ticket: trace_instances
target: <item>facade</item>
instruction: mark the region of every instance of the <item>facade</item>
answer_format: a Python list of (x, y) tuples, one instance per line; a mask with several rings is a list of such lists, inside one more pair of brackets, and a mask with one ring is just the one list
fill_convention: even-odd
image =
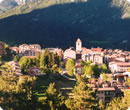
[(37, 56), (37, 53), (41, 53), (37, 51), (33, 49), (34, 50), (26, 50), (23, 55), (26, 56)]
[(103, 88), (98, 88), (97, 90), (97, 94), (96, 94), (98, 98), (98, 100), (102, 100), (104, 104), (107, 104), (108, 103), (115, 97), (116, 91), (114, 87), (107, 87)]
[(31, 67), (28, 69), (28, 73), (32, 76), (41, 75), (41, 73), (40, 68), (36, 67)]
[(4, 42), (0, 42), (0, 55), (6, 54), (5, 53), (5, 43)]
[(22, 56), (36, 56), (38, 54), (36, 53), (41, 53), (41, 49), (40, 45), (36, 44), (26, 45), (28, 44), (22, 44), (24, 45), (20, 45), (19, 48), (19, 54)]
[(15, 46), (16, 47), (11, 47), (10, 49), (12, 53), (15, 52), (15, 53), (19, 53), (19, 48)]
[(86, 54), (83, 54), (82, 56), (82, 60), (85, 61), (91, 61), (95, 64), (102, 64), (104, 60), (103, 61), (103, 56), (99, 53), (90, 53)]
[(10, 63), (9, 61), (9, 66), (10, 64), (12, 68), (16, 75), (21, 76), (22, 74), (20, 67), (18, 62), (12, 61)]
[(56, 54), (57, 54), (57, 55), (62, 57), (63, 55), (63, 50), (59, 48), (48, 48), (49, 52)]
[(81, 75), (82, 74), (82, 70), (83, 66), (80, 64), (81, 60), (77, 60), (75, 65), (74, 74), (78, 74)]
[(84, 68), (80, 65), (76, 65), (75, 67), (74, 74), (78, 74), (81, 75), (82, 73), (82, 68)]
[(130, 62), (110, 62), (109, 65), (109, 70), (110, 68), (111, 72), (116, 73), (120, 73), (127, 72), (130, 67)]
[(82, 49), (82, 43), (80, 39), (78, 38), (76, 42), (76, 49), (77, 53), (79, 50), (81, 53)]
[(76, 59), (76, 53), (74, 49), (72, 48), (68, 48), (70, 49), (66, 49), (64, 53), (64, 59), (70, 59), (68, 58)]

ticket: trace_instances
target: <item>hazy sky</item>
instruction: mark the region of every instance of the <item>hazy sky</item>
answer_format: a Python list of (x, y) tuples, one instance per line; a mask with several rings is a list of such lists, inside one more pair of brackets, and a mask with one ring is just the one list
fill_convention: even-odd
[(2, 1), (4, 0), (0, 0), (0, 4)]

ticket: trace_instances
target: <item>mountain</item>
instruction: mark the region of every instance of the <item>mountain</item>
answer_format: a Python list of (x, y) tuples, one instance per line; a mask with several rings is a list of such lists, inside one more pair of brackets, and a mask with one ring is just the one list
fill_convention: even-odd
[(5, 12), (6, 11), (15, 7), (18, 5), (16, 1), (14, 0), (0, 0), (0, 14)]
[(28, 3), (14, 8), (0, 15), (1, 20), (0, 21), (0, 40), (8, 42), (11, 44), (32, 43), (38, 43), (45, 47), (59, 47), (66, 48), (70, 46), (75, 46), (75, 41), (79, 36), (83, 42), (84, 46), (89, 47), (96, 47), (98, 46), (106, 48), (117, 48), (130, 49), (130, 3), (126, 0), (70, 0), (36, 0), (38, 1)]
[(16, 6), (26, 4), (24, 3), (33, 2), (36, 0), (0, 0), (0, 14), (4, 13), (9, 10), (16, 7)]
[(28, 2), (33, 2), (37, 0), (14, 0), (20, 5), (24, 4)]

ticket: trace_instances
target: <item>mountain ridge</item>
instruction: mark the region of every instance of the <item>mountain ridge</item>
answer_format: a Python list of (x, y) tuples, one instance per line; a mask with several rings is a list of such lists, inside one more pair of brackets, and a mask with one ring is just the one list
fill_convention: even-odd
[[(36, 9), (32, 11), (31, 9), (28, 11), (24, 10), (22, 14), (14, 14), (10, 17), (6, 16), (6, 18), (0, 20), (0, 40), (4, 40), (18, 44), (25, 43), (38, 43), (42, 45), (44, 47), (59, 47), (66, 48), (70, 46), (74, 46), (74, 43), (78, 36), (79, 37), (83, 40), (83, 41), (86, 47), (94, 47), (98, 46), (106, 48), (116, 48), (116, 47), (125, 49), (125, 48), (129, 49), (130, 45), (129, 41), (130, 41), (129, 35), (130, 35), (129, 29), (130, 25), (130, 23), (129, 16), (122, 18), (122, 16), (126, 13), (130, 14), (129, 13), (129, 11), (125, 11), (130, 7), (127, 3), (127, 1), (122, 4), (111, 5), (118, 0), (88, 0), (87, 2), (76, 2), (66, 3), (51, 5), (45, 4), (46, 7), (42, 8), (38, 8), (34, 7)], [(20, 8), (27, 5), (27, 6), (31, 4), (32, 3), (28, 3), (28, 4), (16, 8)], [(124, 6), (128, 6), (129, 7), (125, 10)], [(39, 5), (43, 7), (43, 4), (39, 4)], [(47, 0), (44, 0), (44, 4), (45, 2)], [(56, 0), (52, 2), (54, 3)]]

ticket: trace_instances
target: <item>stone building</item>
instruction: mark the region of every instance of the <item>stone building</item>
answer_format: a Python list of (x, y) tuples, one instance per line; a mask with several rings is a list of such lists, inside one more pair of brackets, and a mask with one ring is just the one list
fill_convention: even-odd
[(87, 54), (83, 54), (82, 56), (82, 60), (85, 61), (92, 61), (92, 63), (97, 64), (102, 64), (104, 60), (103, 61), (103, 56), (99, 53), (89, 53)]
[(96, 94), (98, 98), (98, 100), (102, 100), (104, 104), (107, 104), (108, 103), (115, 97), (116, 91), (114, 87), (105, 87), (101, 88), (98, 88), (97, 90), (97, 94)]
[(110, 69), (112, 73), (120, 73), (127, 72), (130, 67), (130, 62), (110, 62), (109, 65), (109, 69)]
[(76, 59), (76, 53), (74, 49), (75, 48), (68, 48), (70, 49), (66, 49), (64, 53), (64, 59), (70, 59), (68, 58)]
[(19, 54), (22, 56), (36, 56), (38, 52), (39, 54), (41, 52), (41, 48), (40, 45), (36, 44), (30, 44), (32, 45), (25, 44), (23, 44), (19, 46)]

